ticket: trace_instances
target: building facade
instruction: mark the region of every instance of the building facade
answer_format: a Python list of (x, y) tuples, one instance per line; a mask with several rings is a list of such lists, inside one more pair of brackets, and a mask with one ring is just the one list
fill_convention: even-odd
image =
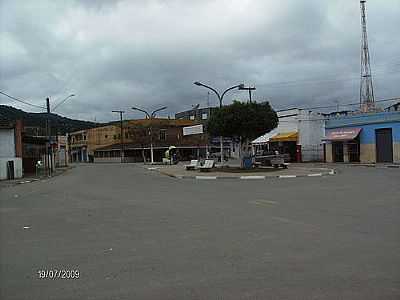
[(253, 147), (255, 152), (262, 150), (278, 151), (282, 154), (289, 154), (292, 162), (311, 161), (322, 161), (324, 154), (322, 139), (324, 136), (324, 116), (321, 114), (307, 110), (295, 109), (277, 111), (279, 122), (277, 127), (270, 132), (258, 138), (252, 142)]
[(19, 178), (23, 177), (22, 158), (22, 122), (19, 121), (15, 122), (11, 122), (5, 119), (0, 118), (0, 180)]
[(175, 114), (175, 119), (197, 121), (205, 124), (214, 111), (218, 109), (218, 107), (206, 107), (204, 108), (193, 108), (189, 110), (181, 112)]
[(130, 162), (149, 161), (151, 144), (153, 144), (154, 161), (162, 161), (166, 150), (171, 146), (177, 147), (179, 155), (183, 158), (190, 158), (206, 155), (208, 137), (205, 133), (192, 135), (185, 135), (183, 131), (184, 127), (192, 126), (198, 124), (198, 122), (184, 119), (168, 119), (157, 118), (151, 119), (127, 120), (123, 122), (122, 136), (120, 126), (112, 124), (108, 125), (75, 132), (68, 134), (68, 149), (69, 157), (71, 162), (117, 162), (121, 161), (121, 153), (123, 161)]
[(326, 135), (324, 139), (326, 143), (325, 150), (326, 162), (350, 162), (373, 163), (400, 163), (400, 111), (390, 111), (386, 112), (355, 114), (326, 120)]
[(78, 131), (67, 134), (67, 149), (69, 160), (72, 163), (83, 162), (89, 162), (88, 141), (87, 137), (88, 135), (88, 130), (82, 130)]
[(121, 160), (121, 150), (123, 149), (122, 153), (123, 161), (128, 162), (137, 162), (150, 161), (151, 157), (151, 144), (153, 144), (153, 149), (154, 161), (161, 162), (166, 150), (171, 146), (176, 146), (180, 159), (188, 159), (200, 156), (205, 156), (207, 141), (207, 134), (184, 135), (183, 128), (197, 124), (195, 121), (187, 120), (165, 119), (157, 118), (155, 119), (146, 119), (125, 121), (123, 125), (123, 141), (121, 138), (121, 131), (118, 126), (115, 132), (114, 142), (103, 147), (97, 147), (94, 151), (94, 162), (117, 162)]

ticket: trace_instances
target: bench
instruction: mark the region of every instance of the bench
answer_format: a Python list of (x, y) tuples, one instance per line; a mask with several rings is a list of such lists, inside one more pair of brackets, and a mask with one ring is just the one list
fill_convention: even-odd
[(199, 167), (199, 169), (202, 173), (203, 171), (205, 172), (210, 171), (213, 167), (214, 169), (214, 164), (215, 164), (214, 160), (206, 160), (204, 164), (204, 165)]
[(185, 165), (185, 169), (188, 170), (194, 170), (198, 168), (199, 166), (199, 161), (197, 160), (191, 160), (189, 165)]

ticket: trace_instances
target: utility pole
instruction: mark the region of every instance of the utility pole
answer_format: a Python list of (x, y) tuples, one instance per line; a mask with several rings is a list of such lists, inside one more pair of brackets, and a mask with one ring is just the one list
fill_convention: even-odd
[(249, 101), (251, 104), (252, 100), (252, 91), (256, 90), (256, 87), (255, 86), (251, 87), (250, 86), (246, 87), (242, 86), (244, 87), (240, 87), (239, 90), (248, 90), (249, 94)]
[(337, 99), (333, 101), (336, 103), (336, 112), (340, 112), (339, 111), (340, 104), (339, 99)]
[(365, 112), (374, 110), (375, 106), (375, 102), (373, 86), (371, 70), (370, 61), (370, 56), (369, 52), (367, 32), (366, 17), (366, 10), (365, 6), (366, 0), (360, 0), (361, 14), (361, 25), (362, 29), (361, 48), (361, 69), (360, 92), (360, 109)]
[[(210, 93), (211, 92), (207, 91), (207, 106), (208, 110), (207, 115), (207, 121), (209, 120), (211, 112), (210, 103)], [(209, 159), (209, 141), (208, 128), (207, 131), (207, 136), (206, 153), (206, 159)]]
[[(51, 141), (51, 128), (50, 115), (51, 111), (50, 106), (50, 99), (48, 96), (46, 99), (46, 109), (47, 113), (46, 120), (46, 133), (48, 141), (48, 145), (46, 145), (46, 156), (47, 166), (49, 170), (49, 174), (47, 175), (51, 176), (53, 169), (54, 165), (53, 164), (53, 151)], [(65, 102), (68, 98), (75, 97), (75, 94), (71, 94), (65, 98), (57, 104), (54, 106), (53, 111), (59, 106)], [(49, 154), (50, 156), (50, 161), (49, 158)]]
[[(47, 164), (48, 176), (51, 176), (52, 170), (52, 152), (51, 137), (50, 118), (50, 100), (48, 96), (46, 99), (47, 118), (46, 116), (46, 132), (48, 141), (46, 147), (46, 158)], [(49, 158), (50, 155), (50, 160)]]
[(113, 110), (112, 112), (121, 114), (120, 115), (120, 133), (121, 137), (120, 142), (121, 142), (120, 147), (120, 155), (121, 163), (125, 162), (124, 161), (124, 144), (123, 127), (123, 115), (125, 112), (126, 111), (117, 110)]

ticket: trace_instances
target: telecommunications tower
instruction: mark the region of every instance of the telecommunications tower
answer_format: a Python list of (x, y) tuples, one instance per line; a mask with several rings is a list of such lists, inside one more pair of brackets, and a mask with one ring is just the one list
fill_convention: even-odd
[(366, 112), (375, 110), (375, 101), (373, 87), (372, 77), (370, 63), (370, 57), (368, 45), (367, 29), (366, 20), (366, 0), (360, 0), (361, 12), (361, 24), (362, 28), (361, 49), (361, 71), (360, 94), (360, 107), (361, 111)]

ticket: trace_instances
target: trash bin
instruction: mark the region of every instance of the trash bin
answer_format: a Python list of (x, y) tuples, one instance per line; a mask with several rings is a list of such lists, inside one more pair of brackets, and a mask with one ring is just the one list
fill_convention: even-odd
[(243, 165), (245, 169), (251, 169), (253, 164), (252, 158), (250, 157), (244, 157), (243, 160)]

